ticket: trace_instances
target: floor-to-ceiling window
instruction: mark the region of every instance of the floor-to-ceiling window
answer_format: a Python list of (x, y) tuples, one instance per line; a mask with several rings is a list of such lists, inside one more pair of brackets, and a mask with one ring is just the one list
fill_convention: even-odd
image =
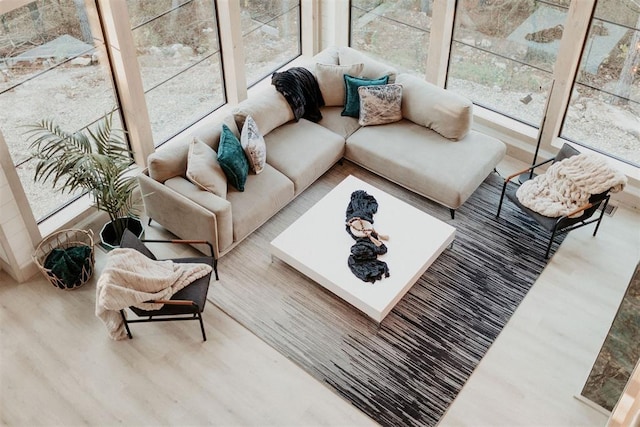
[(300, 55), (301, 45), (300, 10), (300, 0), (239, 0), (241, 8), (241, 23), (247, 83), (251, 86), (288, 62)]
[(574, 86), (562, 130), (561, 136), (640, 167), (640, 0), (599, 0), (591, 24), (579, 71)]
[(52, 119), (65, 130), (71, 131), (80, 130), (115, 109), (117, 105), (104, 51), (98, 41), (103, 37), (94, 37), (92, 32), (97, 30), (90, 23), (96, 12), (95, 8), (87, 9), (84, 1), (64, 0), (41, 0), (28, 3), (12, 10), (0, 9), (0, 127), (30, 205), (36, 219), (42, 220), (74, 199), (78, 194), (61, 194), (52, 190), (49, 184), (33, 183), (35, 161), (30, 160), (29, 140), (25, 134), (28, 126), (45, 119)]
[(140, 1), (128, 0), (127, 4), (142, 78), (148, 112), (155, 146), (157, 146), (225, 103), (225, 96), (218, 28), (215, 7), (213, 0), (166, 0)]
[(447, 88), (470, 98), (474, 103), (536, 127), (540, 125), (553, 78), (552, 74), (564, 28), (569, 0), (507, 0), (501, 1), (479, 0), (461, 0), (457, 4), (447, 81)]
[(406, 71), (421, 76), (425, 75), (427, 57), (431, 27), (432, 0), (351, 0), (350, 45), (362, 51), (367, 52), (399, 67)]

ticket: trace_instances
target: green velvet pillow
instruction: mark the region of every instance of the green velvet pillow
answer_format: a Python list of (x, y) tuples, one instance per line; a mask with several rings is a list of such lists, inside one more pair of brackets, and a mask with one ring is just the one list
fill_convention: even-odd
[(384, 85), (388, 83), (388, 75), (378, 79), (370, 79), (355, 77), (345, 74), (344, 77), (346, 98), (344, 108), (340, 115), (344, 116), (359, 117), (360, 107), (360, 100), (358, 92), (358, 88), (362, 86)]
[(239, 191), (244, 191), (244, 186), (246, 182), (249, 170), (249, 164), (240, 142), (227, 125), (223, 124), (218, 150), (217, 159), (227, 178), (229, 183)]

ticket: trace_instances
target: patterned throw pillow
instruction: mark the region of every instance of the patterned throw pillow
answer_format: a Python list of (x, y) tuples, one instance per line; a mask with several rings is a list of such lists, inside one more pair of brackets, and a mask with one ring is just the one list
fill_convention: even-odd
[(319, 87), (325, 102), (325, 106), (344, 106), (345, 102), (345, 85), (344, 74), (359, 76), (361, 74), (364, 65), (361, 63), (349, 65), (337, 65), (316, 63), (315, 68), (315, 72)]
[(258, 175), (263, 169), (266, 162), (266, 145), (263, 137), (260, 133), (256, 123), (251, 116), (247, 116), (242, 129), (240, 141), (243, 149), (249, 162), (250, 168)]
[(225, 198), (227, 193), (227, 178), (217, 159), (216, 151), (197, 137), (190, 144), (188, 155), (186, 177), (194, 184), (204, 190)]
[(244, 191), (244, 185), (247, 179), (249, 168), (249, 164), (240, 142), (230, 129), (223, 123), (218, 152), (218, 160), (230, 184), (240, 191)]
[(360, 102), (358, 93), (358, 89), (360, 86), (383, 85), (388, 83), (388, 76), (373, 80), (369, 79), (355, 77), (345, 74), (344, 76), (346, 95), (346, 99), (343, 111), (341, 113), (342, 116), (349, 116), (359, 118)]
[(363, 126), (378, 125), (396, 122), (402, 120), (402, 86), (399, 84), (386, 84), (388, 85), (370, 86), (362, 86), (358, 88), (360, 103), (359, 125)]

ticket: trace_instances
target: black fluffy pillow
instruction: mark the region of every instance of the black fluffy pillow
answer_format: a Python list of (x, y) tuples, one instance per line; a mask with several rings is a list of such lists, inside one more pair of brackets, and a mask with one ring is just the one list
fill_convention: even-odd
[(323, 118), (320, 109), (325, 104), (319, 86), (315, 77), (310, 71), (302, 67), (294, 67), (285, 71), (272, 73), (272, 84), (285, 98), (289, 104), (294, 114), (295, 121), (304, 118), (313, 122), (318, 122)]

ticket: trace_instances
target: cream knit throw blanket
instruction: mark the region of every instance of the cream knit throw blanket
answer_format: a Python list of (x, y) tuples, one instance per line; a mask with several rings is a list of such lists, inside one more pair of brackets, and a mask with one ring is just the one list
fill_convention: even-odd
[[(545, 173), (523, 183), (516, 193), (517, 198), (523, 205), (532, 210), (548, 217), (557, 217), (568, 214), (587, 203), (591, 195), (598, 194), (610, 189), (614, 192), (622, 191), (628, 180), (625, 175), (611, 167), (603, 157), (590, 154), (578, 154), (551, 165)], [(581, 211), (576, 217), (582, 216)]]
[(103, 321), (111, 339), (118, 340), (128, 337), (119, 310), (132, 306), (147, 310), (154, 310), (162, 308), (162, 304), (143, 303), (146, 301), (160, 299), (170, 299), (172, 295), (194, 281), (207, 275), (212, 269), (211, 265), (196, 263), (176, 263), (170, 260), (160, 261), (152, 260), (134, 249), (124, 248), (117, 248), (110, 252), (105, 267), (100, 276), (97, 283), (96, 304), (95, 314)]

